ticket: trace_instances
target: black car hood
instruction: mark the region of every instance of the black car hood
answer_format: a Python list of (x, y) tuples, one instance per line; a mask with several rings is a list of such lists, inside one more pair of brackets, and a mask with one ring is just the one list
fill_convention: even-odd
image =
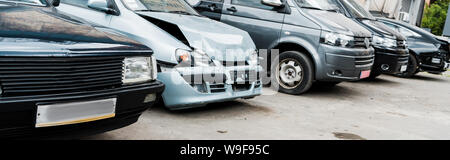
[(380, 22), (376, 20), (361, 20), (360, 22), (364, 25), (370, 30), (376, 34), (382, 35), (383, 36), (387, 36), (395, 38), (398, 40), (406, 40), (406, 38), (404, 36), (397, 32), (391, 29), (381, 22)]
[(342, 14), (334, 12), (318, 10), (306, 9), (304, 11), (309, 14), (318, 22), (319, 22), (323, 29), (335, 32), (348, 33), (352, 33), (354, 36), (359, 37), (371, 37), (372, 34), (366, 29), (362, 27), (352, 20), (348, 18)]
[[(21, 49), (28, 50), (47, 48), (66, 50), (100, 50), (104, 49), (131, 50), (148, 50), (150, 49), (137, 42), (121, 35), (119, 31), (117, 31), (92, 25), (82, 21), (73, 19), (65, 15), (57, 13), (56, 11), (49, 7), (16, 6), (0, 5), (0, 44), (4, 43), (21, 45)], [(12, 42), (22, 42), (20, 43), (10, 43)], [(97, 45), (88, 45), (94, 43)], [(38, 45), (29, 45), (31, 44), (40, 44)], [(27, 46), (23, 46), (26, 42)]]

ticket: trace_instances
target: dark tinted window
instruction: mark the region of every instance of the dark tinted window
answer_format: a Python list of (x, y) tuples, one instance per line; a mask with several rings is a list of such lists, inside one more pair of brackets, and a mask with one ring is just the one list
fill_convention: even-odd
[(261, 0), (232, 0), (232, 4), (240, 5), (245, 6), (257, 8), (269, 10), (272, 10), (273, 8), (273, 7), (265, 5), (261, 3)]

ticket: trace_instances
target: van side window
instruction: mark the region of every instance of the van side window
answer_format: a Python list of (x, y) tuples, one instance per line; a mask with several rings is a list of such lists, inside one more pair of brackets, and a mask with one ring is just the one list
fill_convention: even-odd
[(265, 5), (261, 3), (261, 0), (232, 0), (231, 3), (234, 4), (244, 6), (256, 8), (268, 10), (273, 10), (273, 7)]
[(83, 7), (87, 8), (88, 0), (61, 0), (61, 3), (63, 3), (77, 6), (82, 7)]

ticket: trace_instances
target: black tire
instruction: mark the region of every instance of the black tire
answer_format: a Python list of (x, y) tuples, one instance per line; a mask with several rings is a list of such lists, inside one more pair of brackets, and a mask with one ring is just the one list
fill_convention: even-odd
[[(273, 62), (271, 68), (271, 81), (272, 87), (280, 92), (289, 94), (298, 95), (304, 93), (310, 89), (313, 83), (314, 77), (314, 73), (313, 64), (307, 55), (303, 53), (295, 51), (287, 51), (280, 54)], [(294, 78), (301, 78), (301, 80), (296, 83), (292, 86), (288, 86), (288, 83), (283, 83), (280, 77), (280, 71), (281, 67), (285, 61), (292, 62), (296, 63), (292, 66), (297, 67), (301, 67), (301, 76), (295, 74)]]
[(378, 78), (381, 74), (380, 72), (372, 72), (368, 78), (365, 79), (370, 80), (374, 80)]
[(402, 73), (396, 74), (396, 76), (404, 78), (408, 78), (412, 77), (418, 73), (419, 71), (418, 62), (415, 56), (411, 53), (409, 57), (408, 66), (407, 70), (406, 71)]

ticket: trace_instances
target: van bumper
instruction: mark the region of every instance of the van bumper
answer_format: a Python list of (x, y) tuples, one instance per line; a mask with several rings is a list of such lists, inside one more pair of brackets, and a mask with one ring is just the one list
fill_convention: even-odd
[(373, 68), (373, 72), (379, 73), (390, 74), (395, 74), (402, 73), (401, 69), (403, 65), (404, 66), (407, 66), (409, 61), (409, 54), (408, 50), (404, 49), (388, 49), (375, 47), (376, 52), (375, 53), (375, 62)]
[(322, 53), (325, 53), (325, 66), (322, 70), (323, 75), (316, 75), (316, 80), (323, 81), (353, 81), (361, 79), (361, 75), (362, 71), (370, 71), (374, 62), (374, 49), (371, 47), (367, 49), (361, 48), (346, 48), (327, 45), (321, 44), (318, 50)]

